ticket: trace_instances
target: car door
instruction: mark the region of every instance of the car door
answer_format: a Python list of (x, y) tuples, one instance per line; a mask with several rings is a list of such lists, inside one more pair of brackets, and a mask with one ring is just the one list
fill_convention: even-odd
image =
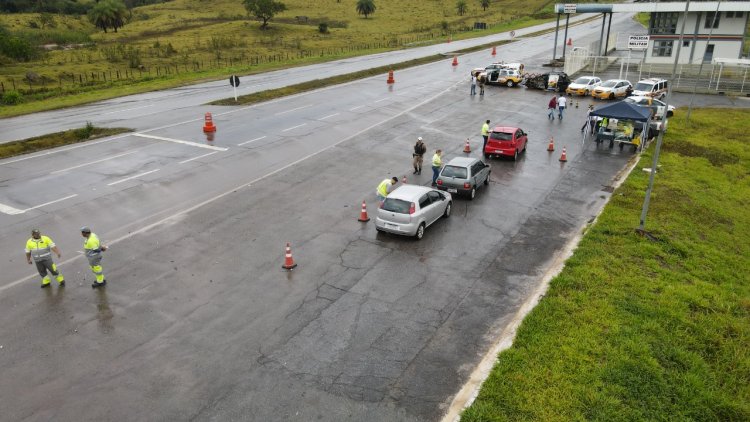
[(432, 218), (431, 223), (438, 219), (443, 215), (446, 205), (445, 201), (445, 197), (440, 193), (436, 191), (430, 191), (427, 195), (431, 202), (430, 206)]
[(475, 165), (477, 168), (478, 176), (477, 180), (477, 184), (484, 183), (484, 182), (489, 176), (489, 168), (483, 161), (479, 160)]
[(520, 128), (516, 133), (516, 139), (517, 149), (520, 151), (524, 150), (524, 149), (526, 145), (526, 135)]
[(418, 201), (420, 208), (419, 214), (419, 218), (426, 223), (428, 227), (434, 220), (433, 213), (434, 215), (434, 207), (431, 207), (431, 201), (426, 192), (425, 194), (420, 197)]
[(499, 71), (495, 70), (491, 72), (490, 72), (488, 76), (488, 81), (491, 82), (496, 82), (498, 81)]
[(471, 182), (472, 186), (476, 187), (477, 186), (481, 183), (481, 170), (478, 166), (476, 162), (471, 165), (470, 169), (471, 175)]

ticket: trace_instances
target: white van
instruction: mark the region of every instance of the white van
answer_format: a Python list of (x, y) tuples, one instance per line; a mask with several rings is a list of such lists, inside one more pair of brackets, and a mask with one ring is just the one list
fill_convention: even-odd
[(634, 87), (631, 95), (636, 96), (645, 96), (658, 99), (662, 99), (666, 97), (668, 86), (668, 81), (664, 79), (651, 78), (639, 81)]

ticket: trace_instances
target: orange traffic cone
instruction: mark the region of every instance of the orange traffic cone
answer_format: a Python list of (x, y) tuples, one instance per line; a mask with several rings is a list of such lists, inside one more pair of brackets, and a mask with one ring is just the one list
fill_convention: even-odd
[(360, 217), (359, 216), (358, 221), (362, 222), (366, 222), (370, 220), (370, 219), (367, 213), (366, 207), (366, 203), (363, 199)]
[(203, 130), (205, 133), (214, 132), (216, 131), (216, 127), (213, 123), (212, 118), (212, 116), (210, 112), (206, 112), (208, 113), (205, 113), (205, 120)]
[(290, 270), (296, 267), (298, 265), (294, 262), (291, 251), (290, 243), (287, 243), (286, 246), (285, 258), (285, 262), (282, 268), (289, 270)]
[(567, 46), (571, 46), (573, 45), (572, 40), (572, 38), (568, 38), (570, 39), (567, 42)]
[(562, 154), (559, 160), (561, 162), (567, 162), (566, 150), (566, 146), (565, 148), (564, 146)]
[(452, 66), (457, 66), (458, 64), (457, 56), (454, 56), (452, 63)]
[(547, 151), (551, 152), (554, 151), (554, 141), (552, 136), (550, 139), (550, 141), (547, 150)]
[(395, 83), (394, 77), (394, 73), (393, 70), (390, 70), (388, 74), (387, 84), (391, 84)]
[(496, 48), (497, 47), (493, 46), (491, 54), (492, 56), (496, 56)]
[(468, 137), (465, 143), (465, 146), (463, 150), (464, 153), (471, 153), (470, 143)]

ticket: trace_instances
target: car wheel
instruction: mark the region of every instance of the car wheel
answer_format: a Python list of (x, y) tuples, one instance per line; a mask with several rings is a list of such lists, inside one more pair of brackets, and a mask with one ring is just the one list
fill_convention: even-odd
[(489, 185), (490, 174), (492, 174), (488, 172), (486, 179), (484, 181), (484, 185)]
[(424, 235), (425, 225), (426, 224), (422, 223), (418, 226), (418, 228), (416, 232), (415, 237), (417, 240), (421, 240), (422, 239)]
[(472, 200), (475, 198), (476, 194), (476, 188), (474, 187), (473, 186), (469, 194), (469, 199)]
[(384, 230), (376, 226), (376, 231), (379, 232), (384, 232)]
[(516, 149), (514, 153), (513, 160), (516, 161), (517, 161), (519, 153), (520, 152)]
[(609, 98), (611, 100), (615, 99), (615, 95), (614, 93), (610, 93)]
[(447, 218), (450, 217), (451, 213), (452, 206), (452, 202), (449, 201), (445, 209), (443, 216)]
[(524, 145), (523, 150), (522, 148), (522, 152), (525, 152), (527, 147), (528, 142), (527, 141)]
[(485, 159), (489, 159), (490, 158), (490, 154), (484, 153), (483, 155)]
[(672, 112), (671, 110), (667, 112), (667, 117), (672, 117), (674, 113), (673, 114), (673, 110)]
[(507, 88), (508, 87), (512, 87), (514, 86), (514, 82), (512, 80), (508, 80), (506, 83)]

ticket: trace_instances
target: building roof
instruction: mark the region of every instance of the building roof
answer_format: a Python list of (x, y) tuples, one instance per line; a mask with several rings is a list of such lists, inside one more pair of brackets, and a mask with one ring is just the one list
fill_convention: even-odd
[[(686, 2), (640, 2), (636, 3), (601, 4), (597, 3), (575, 4), (576, 8), (575, 13), (599, 13), (640, 12), (685, 12)], [(718, 8), (719, 12), (732, 11), (750, 12), (750, 2), (746, 1), (722, 1), (720, 5), (714, 1), (705, 1), (695, 2), (690, 3), (688, 10), (690, 12), (715, 12)], [(564, 13), (564, 8), (565, 4), (555, 4), (554, 10), (558, 13)]]

